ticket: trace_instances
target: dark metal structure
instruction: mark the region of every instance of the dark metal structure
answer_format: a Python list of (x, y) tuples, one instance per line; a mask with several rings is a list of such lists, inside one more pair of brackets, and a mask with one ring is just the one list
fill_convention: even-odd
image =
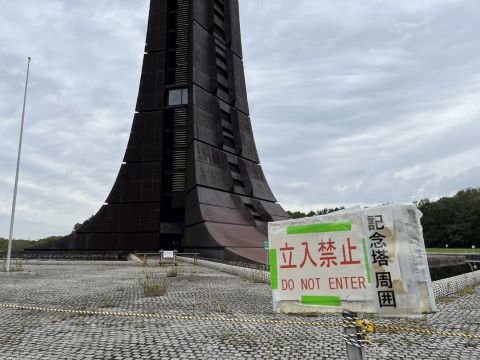
[(230, 260), (265, 262), (267, 258), (262, 244), (267, 238), (266, 222), (285, 219), (289, 217), (277, 203), (265, 179), (256, 150), (249, 115), (242, 57), (238, 0), (151, 0), (145, 51), (137, 104), (130, 137), (121, 169), (106, 202), (94, 217), (74, 233), (47, 247), (51, 250), (135, 250), (179, 249), (200, 253), (205, 257)]

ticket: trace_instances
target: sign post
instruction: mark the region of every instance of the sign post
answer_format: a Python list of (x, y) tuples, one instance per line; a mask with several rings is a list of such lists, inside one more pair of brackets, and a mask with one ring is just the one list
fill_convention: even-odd
[(358, 326), (352, 324), (353, 320), (357, 317), (357, 314), (346, 311), (342, 315), (345, 321), (344, 332), (347, 354), (347, 358), (350, 360), (362, 360), (364, 357), (364, 348), (358, 344), (362, 341), (361, 336)]
[(267, 273), (270, 269), (269, 258), (268, 254), (269, 246), (268, 240), (264, 242), (264, 248), (267, 252)]
[(327, 215), (269, 223), (269, 262), (274, 311), (280, 313), (325, 312), (342, 312), (345, 321), (344, 334), (348, 359), (363, 359), (363, 346), (365, 342), (356, 320), (356, 313), (375, 313), (379, 316), (389, 317), (402, 316), (417, 316), (436, 310), (420, 221), (420, 214), (415, 205), (396, 205), (392, 204), (373, 208), (345, 210)]
[(160, 264), (166, 264), (171, 263), (176, 264), (176, 256), (175, 251), (171, 250), (170, 251), (162, 250), (159, 252), (161, 253), (160, 260)]

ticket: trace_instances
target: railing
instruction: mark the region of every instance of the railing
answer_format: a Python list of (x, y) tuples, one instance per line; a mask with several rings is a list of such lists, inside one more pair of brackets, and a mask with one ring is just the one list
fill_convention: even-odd
[(475, 269), (477, 268), (477, 264), (480, 264), (480, 254), (470, 254), (465, 256), (467, 264), (468, 263), (473, 264), (473, 265)]

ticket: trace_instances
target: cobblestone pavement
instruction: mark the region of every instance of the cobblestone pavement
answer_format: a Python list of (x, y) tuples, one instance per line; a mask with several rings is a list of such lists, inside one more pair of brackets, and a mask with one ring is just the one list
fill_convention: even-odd
[[(80, 315), (4, 308), (0, 307), (0, 359), (346, 359), (346, 353), (341, 328), (328, 328), (291, 324), (287, 325), (186, 320), (169, 320), (149, 318)], [(68, 309), (92, 309), (116, 312), (160, 313), (170, 315), (189, 315), (252, 319), (270, 319), (336, 322), (341, 320), (339, 315), (326, 315), (312, 318), (272, 314), (270, 286), (209, 269), (187, 265), (179, 266), (177, 277), (167, 277), (168, 267), (142, 267), (127, 263), (97, 262), (50, 262), (25, 264), (24, 271), (7, 274), (0, 271), (0, 304), (20, 304)], [(458, 337), (444, 337), (397, 333), (373, 334), (374, 343), (366, 349), (366, 359), (480, 359), (480, 342)], [(422, 320), (394, 320), (395, 324), (465, 332), (480, 334), (480, 287), (439, 301), (439, 312)], [(158, 297), (145, 297), (142, 283), (146, 277), (167, 285), (166, 295)]]

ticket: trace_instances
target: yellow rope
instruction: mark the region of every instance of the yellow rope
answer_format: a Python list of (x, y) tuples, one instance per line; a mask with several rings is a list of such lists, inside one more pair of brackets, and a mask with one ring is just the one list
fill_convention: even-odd
[(233, 318), (210, 316), (184, 315), (175, 315), (152, 313), (120, 312), (112, 312), (92, 310), (67, 309), (8, 304), (0, 304), (0, 307), (13, 309), (64, 313), (95, 316), (133, 317), (154, 318), (168, 320), (210, 321), (214, 322), (219, 321), (224, 322), (281, 325), (298, 325), (329, 328), (348, 327), (358, 327), (361, 333), (368, 339), (368, 335), (378, 330), (385, 332), (402, 332), (433, 336), (456, 337), (463, 337), (469, 339), (480, 339), (480, 335), (443, 331), (433, 330), (426, 328), (408, 327), (386, 324), (376, 324), (364, 319), (348, 319), (341, 322), (325, 322), (313, 321), (291, 320), (257, 319)]

